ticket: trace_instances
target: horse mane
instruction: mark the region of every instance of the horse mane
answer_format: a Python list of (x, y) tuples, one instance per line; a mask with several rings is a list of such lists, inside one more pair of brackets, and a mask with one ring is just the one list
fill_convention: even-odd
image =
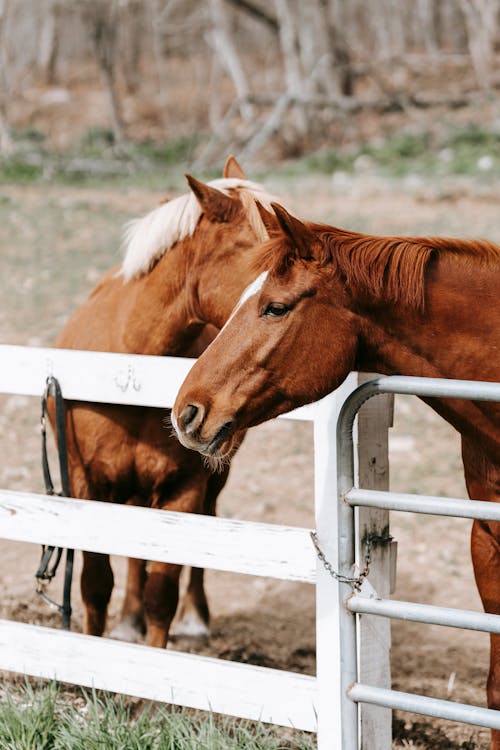
[[(319, 250), (315, 258), (318, 266), (332, 268), (335, 274), (342, 276), (349, 288), (374, 301), (400, 302), (420, 311), (424, 309), (425, 293), (425, 272), (432, 258), (441, 254), (450, 253), (473, 261), (500, 262), (500, 247), (486, 240), (462, 240), (454, 238), (428, 237), (405, 237), (366, 235), (323, 225), (307, 224), (308, 229), (312, 229), (318, 239)], [(301, 259), (291, 239), (284, 234), (268, 241), (259, 248), (254, 259), (254, 268), (257, 273), (265, 270), (279, 275), (289, 266)]]
[[(202, 209), (193, 192), (189, 192), (176, 198), (161, 204), (143, 217), (129, 221), (124, 228), (123, 243), (124, 257), (118, 274), (127, 282), (150, 271), (157, 261), (178, 242), (192, 236), (203, 213)], [(240, 178), (220, 178), (207, 183), (227, 194), (232, 190), (236, 190), (246, 212), (248, 220), (257, 237), (257, 242), (264, 242), (269, 237), (256, 205), (257, 200), (269, 210), (274, 199), (261, 185)]]

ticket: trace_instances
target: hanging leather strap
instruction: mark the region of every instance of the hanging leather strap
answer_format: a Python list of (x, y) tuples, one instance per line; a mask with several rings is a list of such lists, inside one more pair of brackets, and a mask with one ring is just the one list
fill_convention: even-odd
[[(57, 494), (64, 497), (70, 497), (70, 490), (68, 466), (64, 403), (59, 383), (55, 377), (49, 376), (46, 381), (46, 385), (41, 404), (42, 465), (46, 492), (49, 496)], [(62, 628), (69, 630), (71, 623), (71, 590), (74, 555), (74, 550), (66, 549), (66, 561), (62, 604), (58, 604), (47, 596), (45, 588), (55, 575), (63, 553), (63, 549), (52, 545), (43, 545), (40, 563), (35, 575), (37, 582), (37, 593), (49, 604), (54, 607), (61, 613), (62, 623)], [(55, 493), (48, 460), (46, 426), (48, 413), (47, 408), (47, 402), (51, 396), (54, 401), (54, 418), (61, 484), (62, 492)]]

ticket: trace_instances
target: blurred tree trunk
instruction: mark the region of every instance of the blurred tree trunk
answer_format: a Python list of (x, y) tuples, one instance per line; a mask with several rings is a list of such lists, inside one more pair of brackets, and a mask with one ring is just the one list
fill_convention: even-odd
[(329, 73), (331, 76), (335, 92), (344, 96), (352, 96), (354, 93), (354, 78), (351, 57), (345, 34), (337, 26), (338, 20), (335, 13), (336, 8), (334, 3), (330, 0), (318, 0), (322, 14), (323, 28), (327, 38), (327, 46), (330, 62), (329, 67)]
[(215, 53), (213, 57), (210, 76), (209, 89), (211, 93), (209, 97), (208, 110), (209, 125), (213, 135), (221, 141), (225, 141), (228, 136), (220, 93), (222, 80), (222, 72), (220, 60)]
[(288, 0), (275, 0), (275, 4), (279, 28), (279, 35), (284, 67), (286, 90), (289, 96), (293, 98), (297, 98), (301, 95), (302, 81), (298, 51), (298, 45), (294, 23), (293, 13)]
[(468, 45), (477, 80), (480, 86), (484, 88), (491, 88), (491, 79), (495, 37), (497, 32), (499, 8), (498, 0), (460, 0), (460, 4), (464, 17), (467, 33)]
[(424, 48), (430, 55), (435, 56), (438, 52), (438, 28), (437, 19), (439, 17), (435, 0), (418, 0), (416, 6), (416, 10), (421, 31), (422, 41)]
[(124, 124), (116, 82), (116, 59), (117, 33), (119, 22), (119, 0), (84, 0), (81, 4), (84, 19), (87, 26), (95, 57), (108, 95), (111, 121), (115, 145), (122, 145), (124, 141)]
[(14, 149), (8, 121), (7, 106), (7, 102), (9, 98), (9, 83), (7, 77), (7, 65), (8, 67), (6, 37), (7, 32), (6, 27), (7, 18), (10, 8), (9, 0), (0, 0), (0, 154), (6, 156), (11, 155)]
[[(284, 68), (286, 95), (287, 100), (300, 100), (304, 92), (304, 83), (302, 77), (299, 53), (299, 44), (295, 22), (297, 14), (291, 6), (290, 0), (274, 0), (279, 28), (279, 37)], [(307, 113), (304, 107), (299, 104), (294, 106), (291, 115), (291, 126), (301, 138), (308, 131)], [(286, 110), (281, 99), (277, 104), (277, 110), (272, 113), (271, 118), (274, 130), (279, 131), (281, 126), (276, 120), (276, 111), (283, 118)]]
[(148, 24), (151, 35), (151, 48), (157, 84), (158, 102), (161, 114), (163, 129), (166, 135), (168, 131), (168, 94), (166, 84), (166, 67), (164, 57), (162, 34), (163, 24), (172, 4), (167, 4), (167, 6), (162, 8), (159, 0), (150, 0), (149, 7), (149, 15)]
[(142, 44), (144, 36), (143, 12), (144, 6), (142, 0), (128, 0), (123, 8), (126, 12), (122, 13), (124, 38), (120, 47), (120, 60), (126, 87), (128, 92), (132, 94), (136, 92), (139, 88), (140, 80), (140, 64), (142, 52)]
[(38, 53), (38, 68), (44, 72), (45, 82), (49, 85), (53, 85), (56, 80), (56, 71), (59, 48), (59, 24), (60, 8), (58, 0), (47, 0), (42, 15)]
[(8, 156), (12, 154), (14, 149), (9, 127), (4, 103), (2, 95), (0, 93), (0, 154), (3, 156)]
[(233, 82), (239, 102), (239, 108), (242, 118), (248, 122), (254, 118), (254, 108), (248, 101), (250, 90), (246, 76), (235, 46), (233, 42), (227, 10), (222, 0), (211, 0), (210, 5), (212, 24), (212, 30), (211, 35), (216, 53), (222, 65), (230, 76)]
[(42, 14), (42, 23), (40, 31), (40, 39), (38, 47), (38, 67), (43, 71), (46, 83), (51, 86), (55, 83), (56, 77), (57, 58), (59, 51), (59, 12), (60, 10), (58, 0), (48, 0)]

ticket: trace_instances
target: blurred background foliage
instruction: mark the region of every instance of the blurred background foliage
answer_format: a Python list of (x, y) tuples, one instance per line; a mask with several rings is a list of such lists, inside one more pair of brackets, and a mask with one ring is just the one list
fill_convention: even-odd
[(230, 151), (255, 170), (279, 164), (288, 173), (381, 173), (389, 176), (498, 175), (500, 167), (500, 116), (497, 92), (500, 85), (500, 3), (491, 0), (231, 0), (0, 0), (0, 180), (5, 182), (52, 181), (77, 182), (137, 179), (154, 184), (169, 172), (173, 181), (188, 166), (213, 175)]

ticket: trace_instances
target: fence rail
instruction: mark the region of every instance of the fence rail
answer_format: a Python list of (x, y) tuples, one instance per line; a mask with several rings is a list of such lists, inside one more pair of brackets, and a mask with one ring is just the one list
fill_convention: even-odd
[(6, 490), (0, 490), (0, 519), (1, 537), (5, 539), (58, 546), (180, 564), (309, 583), (314, 583), (316, 576), (316, 562), (308, 529), (205, 516), (145, 508)]
[[(156, 407), (166, 409), (172, 407), (177, 392), (195, 360), (187, 358), (125, 354), (6, 345), (0, 345), (0, 357), (2, 364), (0, 371), (0, 392), (23, 395), (40, 396), (47, 376), (54, 375), (58, 379), (65, 399), (101, 403)], [(302, 407), (281, 417), (287, 419), (313, 421), (321, 409), (322, 402), (313, 405)]]
[(241, 718), (264, 721), (314, 732), (316, 727), (317, 682), (315, 678), (272, 669), (128, 643), (15, 622), (0, 620), (0, 668), (38, 677), (55, 678), (62, 681), (189, 707), (229, 714)]
[[(337, 746), (339, 701), (335, 699), (340, 662), (336, 638), (332, 639), (331, 622), (335, 607), (331, 581), (318, 564), (308, 529), (209, 517), (0, 489), (0, 538), (53, 545), (263, 576), (316, 585), (318, 675), (310, 676), (171, 651), (14, 622), (0, 621), (0, 668), (182, 705), (318, 732), (318, 748)], [(0, 393), (41, 397), (48, 375), (58, 379), (66, 400), (154, 407), (164, 410), (172, 406), (177, 390), (194, 361), (185, 359), (0, 345)], [(335, 480), (335, 422), (344, 397), (357, 386), (357, 377), (352, 374), (340, 390), (317, 403), (283, 416), (287, 419), (309, 421), (313, 425), (316, 528), (330, 528)], [(388, 664), (389, 643), (380, 660)], [(380, 750), (369, 739), (366, 750)]]

